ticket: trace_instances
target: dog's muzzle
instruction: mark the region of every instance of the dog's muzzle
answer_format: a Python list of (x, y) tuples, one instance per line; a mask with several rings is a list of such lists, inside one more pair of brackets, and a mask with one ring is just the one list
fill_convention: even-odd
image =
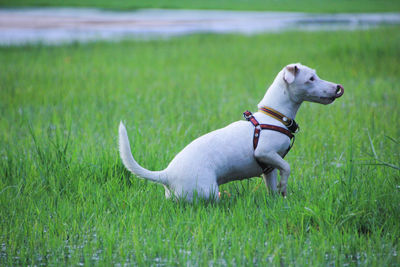
[(341, 97), (344, 93), (344, 89), (342, 85), (338, 84), (337, 86), (335, 98), (337, 98)]

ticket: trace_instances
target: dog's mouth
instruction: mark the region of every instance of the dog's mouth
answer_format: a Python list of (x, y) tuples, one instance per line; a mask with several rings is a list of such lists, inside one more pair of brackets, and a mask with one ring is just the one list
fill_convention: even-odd
[(340, 98), (344, 93), (344, 89), (342, 85), (337, 85), (336, 91), (334, 96), (328, 97), (319, 97), (321, 101), (325, 104), (329, 104), (333, 102), (336, 98)]
[(320, 100), (322, 100), (321, 103), (325, 104), (329, 104), (333, 102), (335, 102), (333, 101), (337, 98), (335, 97), (320, 97)]

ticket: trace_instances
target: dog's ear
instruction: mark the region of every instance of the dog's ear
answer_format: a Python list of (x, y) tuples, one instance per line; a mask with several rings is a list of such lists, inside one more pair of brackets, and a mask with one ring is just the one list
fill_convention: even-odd
[(283, 77), (285, 81), (289, 84), (293, 83), (295, 79), (296, 74), (298, 73), (299, 69), (297, 65), (298, 64), (290, 64), (286, 66), (284, 70), (284, 77)]

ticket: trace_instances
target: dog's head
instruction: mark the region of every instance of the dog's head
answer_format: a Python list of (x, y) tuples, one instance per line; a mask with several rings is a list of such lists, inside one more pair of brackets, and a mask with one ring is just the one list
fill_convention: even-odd
[(335, 99), (340, 97), (344, 94), (344, 89), (342, 85), (326, 81), (321, 79), (317, 76), (316, 71), (306, 66), (297, 63), (287, 65), (283, 70), (283, 79), (287, 85), (287, 89), (290, 96), (293, 101), (297, 102), (308, 101), (315, 102), (323, 104), (328, 104), (332, 103)]

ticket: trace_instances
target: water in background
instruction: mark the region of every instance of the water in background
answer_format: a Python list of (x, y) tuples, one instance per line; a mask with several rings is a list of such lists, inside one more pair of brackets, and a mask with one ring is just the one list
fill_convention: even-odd
[(386, 24), (400, 24), (400, 13), (343, 14), (315, 14), (284, 12), (193, 10), (174, 10), (146, 9), (127, 12), (108, 11), (95, 9), (63, 8), (36, 8), (32, 9), (0, 9), (0, 45), (16, 45), (30, 43), (58, 44), (78, 41), (82, 42), (96, 40), (117, 40), (129, 38), (148, 39), (169, 37), (195, 33), (226, 33), (255, 34), (265, 32), (276, 32), (288, 30), (347, 30), (364, 29)]

